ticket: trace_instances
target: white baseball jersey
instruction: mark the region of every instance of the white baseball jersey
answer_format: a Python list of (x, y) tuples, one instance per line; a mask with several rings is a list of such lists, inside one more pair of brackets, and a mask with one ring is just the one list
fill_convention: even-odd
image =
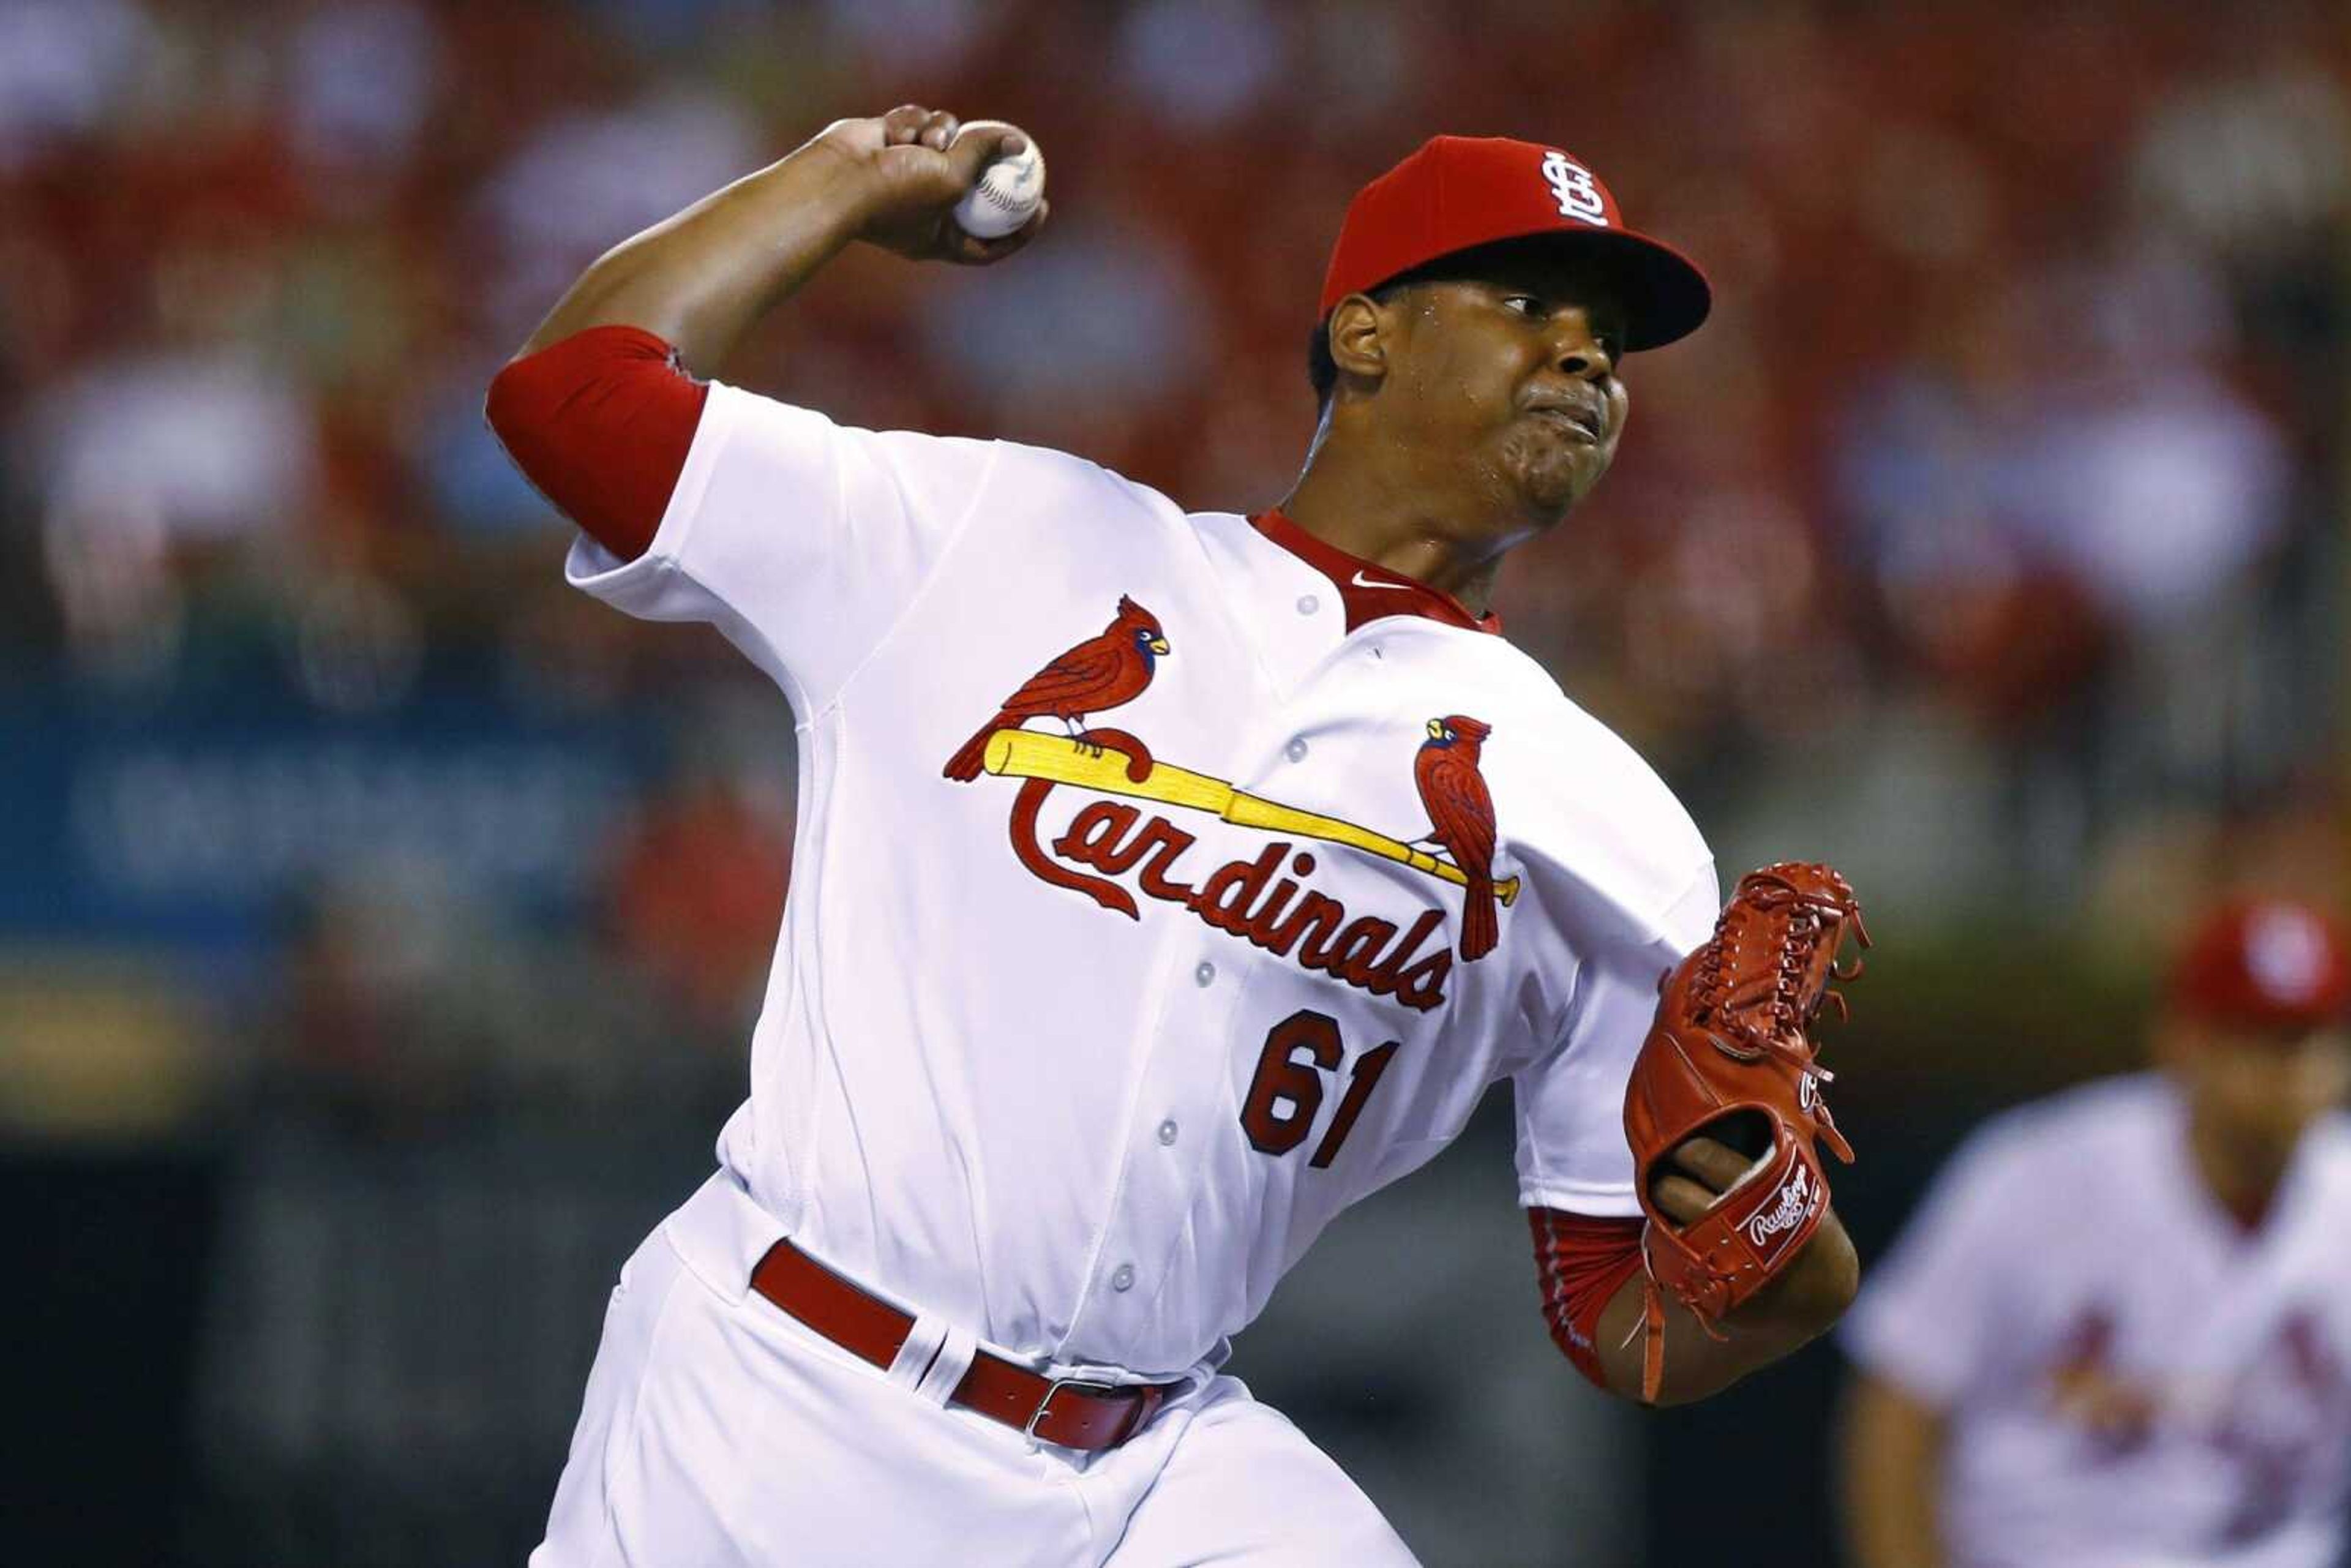
[[(567, 564), (575, 585), (645, 619), (711, 622), (785, 689), (799, 721), (799, 812), (785, 923), (754, 1044), (751, 1096), (721, 1135), (720, 1159), (808, 1250), (862, 1282), (1019, 1354), (1171, 1375), (1217, 1354), (1336, 1212), (1432, 1157), (1498, 1079), (1514, 1084), (1521, 1201), (1601, 1215), (1637, 1213), (1620, 1106), (1662, 972), (1708, 935), (1720, 898), (1708, 852), (1680, 805), (1632, 752), (1499, 636), (1424, 615), (1381, 616), (1348, 631), (1338, 581), (1238, 515), (1194, 513), (1084, 461), (1018, 444), (865, 432), (716, 383), (652, 549), (626, 565), (583, 538)], [(1375, 570), (1345, 587), (1411, 605), (1426, 597)]]
[(2344, 1547), (2345, 1490), (2351, 1474), (2351, 1121), (2335, 1116), (2307, 1134), (2270, 1212), (2252, 1233), (2220, 1207), (2190, 1163), (2182, 1100), (2164, 1077), (2147, 1075), (2095, 1084), (1995, 1120), (1956, 1157), (1893, 1254), (1876, 1270), (1844, 1328), (1846, 1348), (1863, 1365), (1947, 1413), (1942, 1520), (1954, 1568), (2013, 1568), (2061, 1563), (2084, 1568), (2336, 1568)]

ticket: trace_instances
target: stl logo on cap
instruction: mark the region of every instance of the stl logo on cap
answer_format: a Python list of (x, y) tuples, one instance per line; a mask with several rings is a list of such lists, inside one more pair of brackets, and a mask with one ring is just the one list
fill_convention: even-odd
[(2327, 934), (2313, 920), (2296, 909), (2273, 905), (2257, 909), (2248, 923), (2245, 942), (2246, 967), (2254, 985), (2274, 1001), (2288, 1005), (2300, 1003), (2325, 987), (2329, 959)]
[(1604, 228), (1608, 225), (1604, 202), (1590, 172), (1570, 160), (1562, 151), (1550, 149), (1540, 166), (1543, 176), (1551, 187), (1562, 214)]

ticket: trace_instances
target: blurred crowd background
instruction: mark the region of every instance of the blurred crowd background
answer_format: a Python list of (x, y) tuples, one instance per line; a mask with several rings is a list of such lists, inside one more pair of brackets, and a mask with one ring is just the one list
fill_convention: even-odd
[[(1714, 276), (1718, 314), (1695, 340), (1628, 365), (1635, 415), (1617, 470), (1583, 515), (1511, 563), (1499, 601), (1510, 634), (1661, 767), (1735, 873), (1772, 858), (1830, 858), (1859, 886), (1884, 951), (1830, 1049), (1861, 1165), (1838, 1189), (1865, 1248), (1880, 1243), (1940, 1154), (1984, 1109), (2133, 1061), (2152, 967), (2177, 923), (2222, 886), (2341, 898), (2342, 600), (2351, 309), (2351, 19), (2337, 4), (1997, 0), (1931, 5), (1342, 0), (0, 0), (0, 1174), (17, 1253), (0, 1548), (7, 1563), (461, 1563), (520, 1560), (543, 1520), (612, 1273), (644, 1228), (694, 1186), (731, 1103), (789, 871), (792, 724), (782, 698), (708, 633), (635, 625), (561, 586), (564, 528), (507, 464), (479, 416), (487, 379), (598, 252), (845, 116), (914, 100), (1024, 124), (1050, 157), (1052, 227), (1016, 265), (972, 275), (852, 253), (766, 328), (723, 375), (862, 424), (1006, 436), (1079, 451), (1202, 507), (1259, 508), (1284, 493), (1312, 428), (1304, 353), (1327, 244), (1353, 189), (1438, 130), (1556, 141)], [(1831, 1561), (1818, 1449), (1834, 1352), (1820, 1345), (1701, 1412), (1645, 1421), (1586, 1391), (1544, 1340), (1510, 1180), (1507, 1115), (1484, 1115), (1448, 1158), (1342, 1226), (1240, 1350), (1237, 1367), (1350, 1464), (1431, 1563), (1685, 1563), (1719, 1554), (1685, 1505), (1693, 1466), (1722, 1504), (1792, 1521), (1786, 1563)]]

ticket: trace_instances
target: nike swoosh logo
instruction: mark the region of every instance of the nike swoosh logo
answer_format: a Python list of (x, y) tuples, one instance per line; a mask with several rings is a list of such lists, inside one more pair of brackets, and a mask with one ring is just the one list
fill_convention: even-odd
[(1361, 587), (1404, 591), (1411, 591), (1407, 584), (1387, 582), (1371, 580), (1360, 570), (1351, 580), (1353, 585)]

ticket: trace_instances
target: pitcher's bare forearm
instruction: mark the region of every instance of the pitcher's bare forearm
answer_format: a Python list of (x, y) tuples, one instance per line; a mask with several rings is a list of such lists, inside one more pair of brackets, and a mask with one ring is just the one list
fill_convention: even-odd
[(527, 355), (592, 326), (633, 326), (673, 344), (690, 371), (713, 375), (748, 329), (852, 242), (862, 239), (910, 257), (983, 266), (1012, 254), (1033, 237), (1046, 213), (1012, 235), (982, 241), (962, 232), (950, 212), (992, 159), (1026, 144), (1021, 133), (1001, 126), (968, 131), (951, 114), (908, 104), (874, 118), (839, 120), (778, 162), (747, 176), (607, 251), (583, 273), (522, 348)]
[(608, 251), (582, 274), (523, 347), (530, 353), (592, 326), (629, 325), (651, 331), (676, 347), (688, 370), (712, 375), (748, 329), (855, 238), (862, 218), (856, 172), (813, 141), (770, 166), (733, 183)]

